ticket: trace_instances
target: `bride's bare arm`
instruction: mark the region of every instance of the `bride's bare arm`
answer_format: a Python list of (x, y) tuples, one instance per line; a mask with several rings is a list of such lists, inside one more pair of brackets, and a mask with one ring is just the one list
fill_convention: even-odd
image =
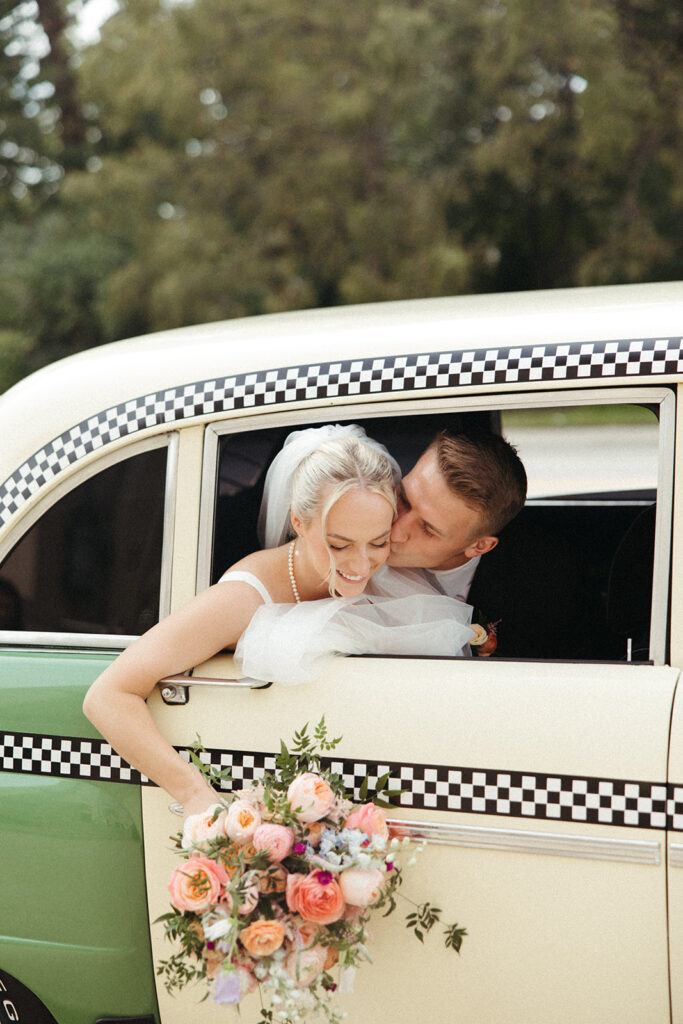
[(167, 675), (176, 674), (203, 662), (225, 647), (233, 647), (263, 600), (253, 588), (242, 582), (223, 582), (215, 585), (160, 622), (126, 649), (94, 682), (85, 697), (84, 713), (120, 755), (182, 804), (186, 815), (204, 810), (215, 800), (215, 795), (201, 773), (182, 759), (156, 727), (145, 702), (156, 684)]

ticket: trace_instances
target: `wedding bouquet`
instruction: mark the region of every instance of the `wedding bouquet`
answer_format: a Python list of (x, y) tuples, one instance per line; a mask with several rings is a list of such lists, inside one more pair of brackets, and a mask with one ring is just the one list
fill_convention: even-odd
[[(311, 1014), (321, 1013), (333, 1024), (343, 1019), (331, 1001), (334, 991), (352, 991), (353, 974), (359, 962), (370, 959), (367, 926), (371, 913), (380, 910), (389, 915), (396, 907), (396, 895), (402, 880), (401, 856), (409, 850), (409, 866), (414, 856), (409, 839), (392, 839), (382, 807), (388, 807), (387, 775), (377, 782), (375, 800), (354, 806), (346, 797), (342, 778), (321, 767), (321, 750), (331, 751), (342, 738), (328, 741), (324, 718), (315, 729), (315, 745), (304, 728), (295, 735), (292, 753), (282, 742), (274, 773), (201, 814), (189, 817), (175, 841), (183, 859), (168, 882), (173, 911), (162, 916), (167, 937), (180, 944), (180, 950), (157, 967), (171, 993), (192, 981), (206, 979), (207, 993), (218, 1004), (238, 1004), (245, 995), (260, 987), (262, 999), (260, 1022), (299, 1024)], [(440, 908), (416, 903), (405, 920), (421, 941), (440, 916)], [(465, 930), (455, 925), (445, 928), (445, 945), (459, 952)], [(210, 775), (195, 751), (192, 759)], [(367, 784), (363, 785), (360, 796), (367, 797)]]

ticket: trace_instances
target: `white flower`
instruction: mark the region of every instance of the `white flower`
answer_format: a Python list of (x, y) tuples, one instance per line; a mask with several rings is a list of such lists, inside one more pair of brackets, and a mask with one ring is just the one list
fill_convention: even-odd
[(208, 941), (217, 941), (227, 936), (231, 932), (234, 927), (234, 923), (226, 916), (218, 919), (207, 925), (203, 925), (204, 934)]

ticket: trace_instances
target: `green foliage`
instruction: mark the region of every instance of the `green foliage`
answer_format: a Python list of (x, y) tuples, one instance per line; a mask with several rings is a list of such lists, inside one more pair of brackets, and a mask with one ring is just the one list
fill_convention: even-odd
[[(201, 0), (183, 4), (136, 0), (105, 24), (100, 42), (74, 56), (65, 33), (75, 4), (60, 0), (37, 4), (7, 3), (0, 13), (0, 255), (27, 239), (14, 269), (0, 256), (0, 329), (18, 332), (25, 341), (25, 368), (100, 341), (184, 324), (302, 307), (480, 291), (682, 278), (683, 146), (683, 9), (667, 0), (557, 0), (460, 0), (355, 0), (345, 5), (313, 5), (298, 0)], [(27, 20), (50, 44), (36, 65), (20, 44)], [(1, 296), (17, 283), (18, 312)], [(55, 228), (55, 217), (72, 226), (70, 239)]]

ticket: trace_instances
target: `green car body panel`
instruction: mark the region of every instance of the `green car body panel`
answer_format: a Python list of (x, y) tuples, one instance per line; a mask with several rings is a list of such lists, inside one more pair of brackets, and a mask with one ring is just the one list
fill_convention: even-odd
[[(17, 882), (4, 886), (0, 930), (0, 966), (38, 996), (60, 1024), (90, 1024), (109, 1015), (157, 1018), (146, 904), (139, 786), (69, 778), (65, 767), (65, 778), (17, 772), (0, 772), (0, 826), (3, 879)], [(3, 733), (92, 738), (98, 735), (81, 712), (84, 691), (112, 658), (101, 653), (11, 652), (0, 654), (0, 697)]]

